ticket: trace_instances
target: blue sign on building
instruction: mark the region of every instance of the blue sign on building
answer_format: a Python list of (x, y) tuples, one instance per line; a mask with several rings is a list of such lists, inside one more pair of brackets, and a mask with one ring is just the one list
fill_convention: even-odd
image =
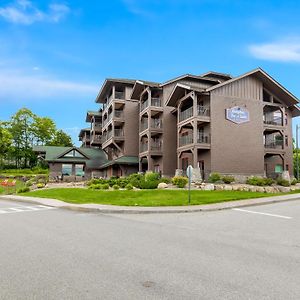
[(241, 124), (249, 121), (250, 119), (249, 115), (249, 111), (245, 108), (239, 107), (240, 106), (236, 106), (231, 108), (226, 109), (226, 119), (227, 119), (237, 124)]

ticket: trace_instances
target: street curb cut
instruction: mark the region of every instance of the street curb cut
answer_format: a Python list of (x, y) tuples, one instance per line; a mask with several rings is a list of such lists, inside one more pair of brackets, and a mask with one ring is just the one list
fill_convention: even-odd
[[(53, 199), (49, 199), (45, 198), (38, 200), (32, 197), (16, 196), (11, 196), (7, 195), (3, 196), (0, 196), (0, 200), (6, 200), (23, 202), (36, 204), (40, 204), (63, 209), (74, 211), (91, 213), (114, 214), (160, 214), (183, 213), (209, 212), (237, 208), (264, 205), (278, 203), (300, 200), (300, 194), (293, 194), (289, 195), (284, 195), (262, 198), (247, 199), (243, 200), (230, 201), (213, 204), (192, 206), (176, 207), (170, 207), (163, 209), (163, 207), (159, 207), (155, 209), (147, 207), (135, 207), (134, 209), (125, 207), (119, 207), (113, 208), (112, 206), (96, 207), (85, 207), (77, 204), (69, 205), (65, 202), (59, 200)], [(54, 202), (53, 204), (45, 203), (46, 201)]]

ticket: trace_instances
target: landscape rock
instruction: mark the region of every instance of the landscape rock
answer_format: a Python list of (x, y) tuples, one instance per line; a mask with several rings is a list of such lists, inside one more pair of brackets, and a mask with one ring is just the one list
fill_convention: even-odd
[(204, 190), (209, 191), (213, 191), (215, 189), (214, 184), (207, 184), (204, 186)]
[(228, 191), (234, 190), (233, 189), (231, 185), (230, 185), (224, 185), (223, 190)]
[(286, 193), (291, 191), (291, 188), (289, 187), (278, 186), (277, 189), (281, 192)]
[(223, 190), (223, 185), (215, 185), (215, 190)]
[(159, 183), (157, 188), (160, 189), (164, 189), (168, 188), (168, 184), (163, 182)]
[(266, 193), (274, 193), (277, 191), (273, 188), (275, 187), (267, 186), (264, 188)]

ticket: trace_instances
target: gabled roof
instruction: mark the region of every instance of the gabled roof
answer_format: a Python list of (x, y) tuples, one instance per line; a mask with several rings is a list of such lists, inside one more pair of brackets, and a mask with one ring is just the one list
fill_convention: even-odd
[(81, 137), (83, 136), (85, 132), (90, 132), (91, 130), (91, 128), (84, 128), (82, 129), (81, 129), (78, 136)]
[(263, 82), (264, 86), (269, 90), (273, 92), (276, 96), (284, 101), (288, 106), (292, 106), (297, 104), (299, 101), (297, 97), (295, 96), (285, 88), (273, 78), (263, 70), (261, 68), (257, 68), (242, 75), (221, 83), (208, 88), (205, 90), (208, 92), (212, 91), (231, 83), (239, 80), (248, 76), (254, 76)]
[(87, 111), (86, 118), (86, 122), (91, 122), (91, 118), (94, 116), (101, 117), (102, 115), (102, 111)]
[(193, 91), (202, 92), (205, 90), (191, 85), (189, 85), (178, 83), (177, 83), (170, 94), (166, 102), (166, 105), (175, 107), (178, 100), (185, 96), (187, 90), (188, 91)]
[(232, 77), (230, 74), (221, 73), (212, 71), (209, 71), (200, 75), (199, 76), (211, 79), (217, 79), (221, 81), (225, 81), (233, 78)]
[(188, 78), (195, 79), (200, 81), (204, 81), (209, 82), (212, 84), (216, 84), (220, 83), (220, 80), (215, 79), (203, 78), (205, 77), (189, 74), (185, 74), (180, 76), (167, 81), (161, 84), (161, 86), (164, 86), (171, 83), (184, 79)]
[(98, 103), (103, 103), (106, 95), (111, 87), (112, 87), (112, 85), (117, 83), (118, 84), (129, 85), (133, 86), (135, 84), (136, 80), (132, 79), (125, 79), (111, 78), (107, 78), (104, 82), (96, 98), (95, 102)]
[(138, 100), (140, 96), (140, 95), (147, 86), (152, 87), (160, 87), (160, 84), (155, 82), (146, 81), (136, 80), (136, 81), (131, 94), (130, 99), (134, 99)]
[[(102, 149), (78, 147), (66, 147), (44, 146), (34, 146), (33, 151), (37, 153), (41, 153), (45, 154), (45, 162), (68, 163), (80, 163), (85, 164), (88, 168), (93, 169), (98, 169), (100, 166), (108, 161), (104, 152)], [(64, 157), (64, 155), (73, 150), (75, 150), (81, 153), (85, 157)]]

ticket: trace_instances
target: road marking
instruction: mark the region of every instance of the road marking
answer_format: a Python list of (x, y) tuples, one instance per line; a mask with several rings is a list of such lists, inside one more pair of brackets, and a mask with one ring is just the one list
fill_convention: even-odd
[(8, 214), (15, 213), (28, 212), (41, 211), (55, 209), (57, 208), (48, 206), (41, 205), (37, 205), (35, 206), (21, 206), (9, 208), (1, 208), (0, 213), (1, 214)]
[(292, 219), (292, 217), (280, 215), (267, 213), (260, 212), (248, 210), (241, 209), (235, 208), (233, 209), (232, 210), (244, 212), (255, 214), (265, 215), (268, 216), (281, 218), (286, 219)]

